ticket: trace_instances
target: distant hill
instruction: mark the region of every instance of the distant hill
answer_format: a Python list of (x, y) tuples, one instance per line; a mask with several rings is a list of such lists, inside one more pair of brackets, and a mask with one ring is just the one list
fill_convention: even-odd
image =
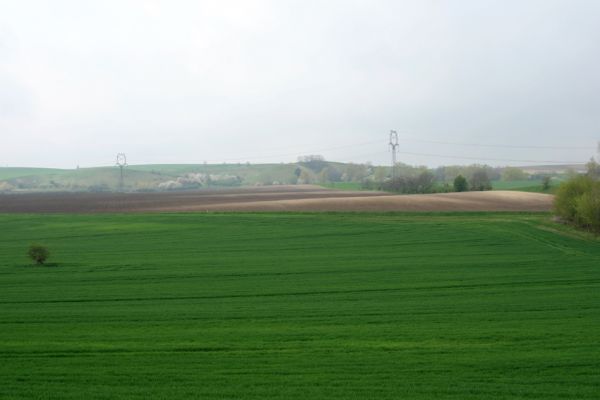
[[(249, 186), (288, 185), (293, 184), (320, 184), (329, 188), (359, 190), (368, 187), (375, 189), (378, 185), (363, 185), (362, 182), (379, 182), (390, 177), (391, 167), (326, 161), (318, 156), (312, 156), (295, 163), (259, 164), (242, 163), (236, 164), (163, 164), (131, 165), (124, 168), (124, 192), (143, 192)], [(120, 174), (118, 166), (72, 169), (24, 168), (0, 167), (0, 192), (8, 192), (71, 191), (104, 192), (120, 190)], [(529, 175), (531, 179), (505, 182), (500, 180), (502, 168), (484, 166), (490, 178), (494, 182), (493, 189), (498, 190), (542, 191), (541, 177), (545, 175), (554, 175), (553, 187), (559, 183), (562, 175), (571, 171), (581, 172), (584, 168), (580, 165), (527, 166), (522, 168)], [(459, 174), (469, 177), (475, 169), (483, 167), (476, 165), (469, 166), (447, 166), (429, 170), (435, 177), (438, 187), (446, 191), (445, 187), (451, 186), (454, 178)], [(422, 173), (424, 167), (415, 167), (399, 163), (396, 173), (409, 175)], [(553, 189), (545, 192), (553, 193)]]
[[(187, 164), (131, 165), (124, 168), (124, 191), (146, 191), (245, 186), (314, 183), (323, 179), (322, 173), (335, 173), (338, 180), (344, 174), (351, 179), (355, 179), (361, 174), (352, 174), (352, 171), (358, 168), (366, 169), (366, 166), (322, 161), (316, 166), (309, 163), (253, 164)], [(31, 191), (111, 191), (119, 190), (119, 168), (115, 166), (71, 169), (20, 168), (0, 168), (0, 191), (24, 192)], [(364, 170), (362, 176), (367, 175), (373, 171)]]

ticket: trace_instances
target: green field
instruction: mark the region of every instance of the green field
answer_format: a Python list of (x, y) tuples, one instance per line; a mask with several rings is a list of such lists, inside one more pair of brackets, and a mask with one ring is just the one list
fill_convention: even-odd
[[(295, 399), (597, 399), (600, 389), (600, 241), (553, 224), (548, 214), (204, 214), (108, 215), (0, 215), (0, 399), (148, 398)], [(33, 267), (24, 255), (28, 244), (35, 241), (48, 245), (52, 252), (51, 267)]]
[(43, 176), (56, 174), (60, 174), (66, 172), (67, 170), (56, 169), (48, 168), (29, 168), (7, 167), (0, 167), (0, 180), (5, 180), (14, 178), (18, 178), (34, 176)]
[(529, 180), (507, 181), (500, 181), (502, 180), (492, 182), (493, 190), (511, 190), (529, 192), (550, 193), (550, 194), (554, 193), (562, 181), (556, 177), (551, 180), (550, 187), (546, 190), (544, 190), (542, 180)]

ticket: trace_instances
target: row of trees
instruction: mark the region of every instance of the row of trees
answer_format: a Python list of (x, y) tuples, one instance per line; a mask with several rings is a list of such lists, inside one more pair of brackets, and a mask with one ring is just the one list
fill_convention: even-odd
[[(361, 182), (363, 189), (375, 189), (403, 193), (426, 193), (477, 190), (490, 190), (492, 179), (500, 179), (501, 173), (500, 169), (484, 165), (456, 166), (448, 166), (431, 169), (424, 166), (415, 166), (399, 163), (394, 168), (381, 166), (375, 167), (369, 164), (345, 164), (329, 163), (320, 155), (310, 155), (299, 158), (295, 174), (298, 183)], [(524, 173), (518, 174), (519, 169), (515, 169), (506, 174), (507, 178), (524, 178)]]
[(471, 190), (473, 191), (490, 190), (492, 181), (497, 180), (513, 181), (517, 180), (538, 179), (543, 176), (534, 176), (519, 168), (511, 167), (500, 168), (476, 164), (464, 166), (443, 166), (432, 169), (422, 166), (415, 166), (399, 163), (394, 168), (383, 166), (374, 166), (369, 163), (361, 164), (328, 162), (322, 155), (300, 156), (291, 176), (275, 176), (272, 171), (266, 171), (255, 178), (258, 184), (274, 184), (278, 183), (289, 184), (311, 184), (315, 183), (326, 184), (340, 182), (360, 182), (363, 188), (386, 190), (401, 193), (421, 193), (463, 191)]
[(484, 168), (475, 171), (469, 180), (462, 175), (459, 175), (454, 179), (453, 184), (454, 191), (459, 192), (463, 192), (471, 190), (474, 191), (482, 191), (491, 190), (492, 188), (491, 180)]

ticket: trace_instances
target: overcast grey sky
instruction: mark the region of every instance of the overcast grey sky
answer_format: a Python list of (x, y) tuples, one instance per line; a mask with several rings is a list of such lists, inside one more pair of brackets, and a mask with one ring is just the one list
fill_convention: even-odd
[[(390, 156), (386, 146), (390, 128), (400, 133), (401, 162), (431, 165), (483, 162), (495, 165), (528, 164), (511, 160), (585, 161), (594, 155), (600, 135), (600, 0), (404, 1), (251, 1), (130, 1), (0, 0), (0, 165), (62, 167), (112, 165), (117, 152), (126, 152), (131, 163), (263, 162), (294, 161), (298, 155), (316, 153), (338, 161), (387, 163)], [(465, 146), (456, 143), (559, 147), (550, 149)]]

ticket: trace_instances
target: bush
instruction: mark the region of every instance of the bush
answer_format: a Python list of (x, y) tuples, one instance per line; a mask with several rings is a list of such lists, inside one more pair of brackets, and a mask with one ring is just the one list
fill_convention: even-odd
[(463, 192), (468, 191), (468, 184), (466, 178), (461, 175), (458, 175), (454, 180), (453, 187), (454, 185), (454, 190), (457, 192)]
[(600, 189), (599, 185), (595, 185), (591, 190), (593, 191), (584, 193), (576, 202), (576, 223), (580, 226), (595, 232), (600, 232)]
[(565, 221), (573, 223), (578, 226), (596, 232), (600, 232), (600, 182), (595, 180), (589, 176), (581, 176), (574, 177), (560, 186), (557, 192), (554, 203), (554, 210), (557, 215)]
[(45, 246), (37, 244), (31, 244), (28, 251), (28, 256), (39, 265), (42, 265), (48, 259), (49, 255), (49, 251)]

